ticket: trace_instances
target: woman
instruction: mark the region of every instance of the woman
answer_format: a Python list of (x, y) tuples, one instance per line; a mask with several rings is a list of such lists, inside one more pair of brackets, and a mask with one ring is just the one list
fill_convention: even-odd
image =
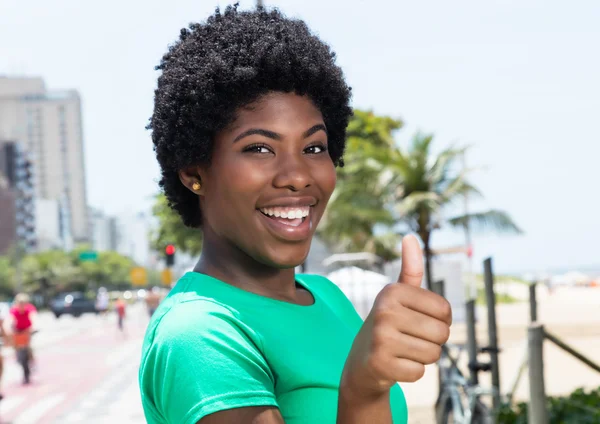
[(202, 229), (203, 251), (194, 271), (184, 275), (154, 313), (145, 338), (140, 373), (140, 389), (148, 423), (244, 423), (276, 424), (287, 423), (407, 423), (406, 403), (398, 381), (415, 381), (423, 375), (424, 365), (436, 361), (449, 334), (450, 308), (445, 300), (419, 287), (423, 270), (421, 252), (415, 238), (404, 240), (402, 284), (392, 284), (382, 291), (364, 325), (344, 293), (325, 278), (312, 275), (295, 275), (294, 269), (307, 258), (310, 242), (336, 184), (335, 165), (342, 162), (346, 128), (350, 115), (350, 92), (328, 46), (312, 35), (302, 21), (287, 19), (277, 11), (240, 12), (229, 6), (222, 15), (219, 10), (204, 23), (190, 25), (162, 59), (150, 128), (162, 174), (161, 185), (167, 197), (186, 225)]

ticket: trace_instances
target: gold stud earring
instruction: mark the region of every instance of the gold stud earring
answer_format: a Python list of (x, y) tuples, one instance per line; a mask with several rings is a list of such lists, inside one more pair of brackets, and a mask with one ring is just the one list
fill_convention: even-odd
[(200, 182), (197, 181), (193, 183), (192, 188), (195, 191), (199, 191), (201, 189), (202, 185)]

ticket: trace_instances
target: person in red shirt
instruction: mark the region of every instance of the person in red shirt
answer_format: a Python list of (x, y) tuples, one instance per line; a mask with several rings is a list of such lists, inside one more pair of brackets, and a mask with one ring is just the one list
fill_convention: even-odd
[(118, 320), (118, 326), (121, 331), (123, 331), (123, 321), (125, 317), (126, 311), (126, 304), (123, 299), (119, 297), (116, 301), (115, 304), (115, 311), (117, 312)]
[[(30, 303), (29, 296), (24, 293), (20, 293), (15, 298), (13, 307), (10, 310), (10, 316), (12, 320), (12, 328), (13, 332), (18, 333), (32, 330), (37, 310), (35, 306)], [(34, 361), (33, 352), (30, 346), (29, 348), (29, 362), (33, 365)]]
[(32, 329), (34, 317), (37, 312), (36, 307), (30, 303), (28, 294), (20, 293), (15, 298), (14, 306), (10, 309), (10, 314), (13, 320), (13, 330), (16, 332), (20, 332)]

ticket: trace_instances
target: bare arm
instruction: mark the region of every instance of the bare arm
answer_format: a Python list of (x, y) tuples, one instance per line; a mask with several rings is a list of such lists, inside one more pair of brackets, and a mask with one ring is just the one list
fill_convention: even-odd
[[(391, 423), (392, 421), (389, 393), (377, 398), (369, 399), (359, 399), (342, 389), (339, 396), (337, 424)], [(200, 420), (197, 424), (227, 424), (231, 423), (244, 424), (285, 424), (284, 420), (278, 408), (267, 406), (265, 407), (248, 407), (232, 409), (218, 412), (207, 416)]]
[(34, 330), (37, 328), (38, 315), (37, 310), (35, 311), (33, 311), (30, 313), (31, 329)]
[(278, 408), (270, 406), (264, 407), (246, 407), (227, 410), (214, 413), (201, 419), (197, 424), (227, 424), (231, 423), (246, 424), (285, 424), (282, 416)]

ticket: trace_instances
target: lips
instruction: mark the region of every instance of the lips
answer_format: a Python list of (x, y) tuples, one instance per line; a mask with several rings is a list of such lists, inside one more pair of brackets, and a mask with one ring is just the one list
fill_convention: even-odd
[(314, 207), (318, 202), (316, 198), (312, 196), (292, 197), (284, 197), (274, 198), (263, 202), (257, 208), (257, 212), (262, 222), (270, 233), (276, 238), (282, 241), (289, 242), (297, 242), (306, 240), (310, 238), (313, 225), (313, 219)]
[(261, 208), (257, 210), (261, 219), (270, 232), (277, 238), (286, 241), (300, 241), (305, 240), (310, 237), (312, 225), (311, 220), (311, 215), (312, 211), (310, 206), (276, 206), (278, 207)]

